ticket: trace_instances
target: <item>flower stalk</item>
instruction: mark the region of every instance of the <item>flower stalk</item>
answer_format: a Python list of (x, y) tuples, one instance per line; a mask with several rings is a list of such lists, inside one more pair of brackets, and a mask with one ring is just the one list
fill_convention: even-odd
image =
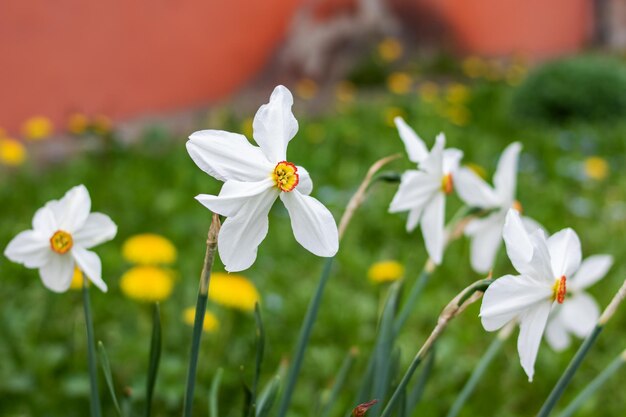
[(92, 417), (101, 417), (101, 405), (99, 395), (95, 344), (91, 306), (89, 297), (88, 278), (84, 274), (83, 281), (83, 287), (82, 292), (86, 327), (88, 355), (88, 364), (90, 379), (90, 411)]
[(585, 340), (578, 350), (548, 397), (536, 417), (545, 417), (549, 415), (562, 395), (587, 354), (588, 353), (606, 324), (612, 317), (621, 303), (626, 297), (626, 279), (603, 312), (591, 334)]
[(207, 238), (207, 245), (203, 267), (200, 280), (192, 336), (192, 340), (183, 409), (183, 417), (190, 417), (192, 413), (192, 408), (195, 385), (199, 349), (206, 309), (211, 272), (217, 246), (219, 231), (221, 226), (218, 214), (213, 213), (212, 221)]

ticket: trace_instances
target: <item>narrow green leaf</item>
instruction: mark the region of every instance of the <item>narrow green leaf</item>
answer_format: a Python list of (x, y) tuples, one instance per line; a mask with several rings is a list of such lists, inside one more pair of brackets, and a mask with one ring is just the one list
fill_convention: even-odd
[(254, 377), (251, 392), (250, 404), (246, 416), (251, 417), (255, 414), (257, 392), (258, 388), (258, 381), (259, 381), (264, 354), (265, 342), (265, 334), (259, 304), (255, 302), (256, 341), (256, 356)]
[(115, 392), (112, 375), (109, 359), (103, 344), (101, 341), (98, 341), (98, 357), (105, 379), (108, 388), (118, 416), (123, 417)]
[(83, 301), (86, 329), (88, 362), (90, 381), (90, 409), (92, 417), (101, 417), (102, 415), (100, 399), (99, 394), (98, 383), (96, 351), (94, 335), (93, 320), (92, 318), (91, 307), (87, 277), (83, 277), (83, 288), (82, 292), (83, 296)]
[(417, 381), (410, 392), (407, 397), (407, 411), (409, 416), (421, 400), (426, 385), (431, 374), (432, 370), (434, 366), (436, 350), (436, 346), (434, 346), (431, 352), (427, 355), (426, 361)]
[(146, 401), (145, 416), (150, 417), (152, 406), (152, 400), (157, 377), (161, 353), (162, 338), (161, 333), (160, 308), (158, 303), (155, 303), (153, 309), (153, 325), (149, 361), (147, 382), (146, 391)]
[(355, 359), (358, 354), (358, 350), (356, 348), (352, 348), (345, 357), (339, 370), (336, 377), (327, 400), (322, 405), (319, 417), (327, 417), (330, 413), (346, 381)]
[(394, 327), (394, 331), (397, 336), (409, 317), (411, 312), (416, 304), (417, 300), (418, 299), (429, 280), (431, 273), (424, 268), (417, 279), (416, 279), (411, 288), (408, 295), (404, 301), (402, 307), (395, 320)]
[(256, 409), (256, 417), (267, 417), (269, 414), (276, 400), (280, 387), (281, 378), (280, 375), (275, 375), (262, 392), (259, 396)]
[(222, 374), (223, 376), (223, 368), (218, 368), (212, 381), (210, 389), (209, 404), (209, 417), (219, 417), (219, 402), (218, 398), (219, 388), (221, 384)]

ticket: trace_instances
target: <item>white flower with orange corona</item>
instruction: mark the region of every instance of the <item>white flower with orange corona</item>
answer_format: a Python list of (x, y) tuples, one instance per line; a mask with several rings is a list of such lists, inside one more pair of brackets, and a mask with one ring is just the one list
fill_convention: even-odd
[(389, 212), (395, 213), (408, 211), (407, 231), (412, 231), (420, 224), (428, 254), (434, 263), (441, 264), (446, 241), (445, 228), (445, 206), (446, 196), (453, 192), (454, 177), (463, 153), (457, 149), (445, 149), (445, 137), (442, 133), (437, 136), (435, 144), (429, 153), (422, 139), (405, 123), (403, 119), (398, 117), (394, 120), (398, 129), (399, 134), (404, 144), (410, 161), (417, 164), (418, 170), (407, 170), (402, 176), (400, 186), (390, 205)]
[(520, 275), (506, 275), (496, 280), (488, 288), (484, 294), (480, 311), (480, 315), (483, 326), (487, 331), (495, 331), (514, 320), (519, 321), (520, 331), (518, 339), (518, 351), (522, 366), (531, 382), (534, 374), (534, 365), (542, 337), (551, 311), (553, 307), (563, 304), (568, 293), (568, 282), (581, 264), (581, 246), (577, 235), (571, 228), (564, 229), (547, 238), (541, 228), (529, 235), (523, 224), (518, 211), (511, 209), (507, 214), (503, 230), (503, 235), (508, 255), (513, 265)]
[(90, 214), (91, 202), (88, 191), (82, 184), (71, 189), (59, 200), (52, 200), (36, 212), (32, 222), (33, 229), (19, 233), (8, 245), (4, 252), (6, 257), (29, 268), (38, 268), (43, 285), (55, 292), (64, 292), (69, 289), (76, 265), (101, 291), (107, 291), (107, 286), (101, 275), (101, 261), (97, 254), (88, 249), (114, 238), (117, 232), (117, 227), (107, 215), (95, 212)]
[[(486, 273), (492, 268), (502, 241), (502, 231), (508, 209), (513, 208), (522, 213), (522, 205), (515, 199), (518, 161), (521, 145), (516, 142), (508, 146), (502, 153), (493, 179), (494, 187), (490, 186), (471, 169), (464, 167), (459, 168), (456, 178), (458, 195), (468, 206), (494, 211), (485, 217), (471, 220), (465, 227), (464, 232), (471, 240), (470, 257), (472, 268), (478, 273)], [(538, 223), (530, 218), (523, 216), (521, 218), (527, 230), (531, 232), (542, 227)]]
[(220, 231), (218, 239), (218, 251), (227, 271), (233, 272), (247, 269), (255, 262), (258, 247), (268, 233), (268, 214), (276, 199), (280, 198), (288, 210), (295, 239), (305, 248), (317, 256), (330, 257), (335, 255), (338, 249), (338, 233), (336, 224), (330, 211), (316, 199), (310, 196), (313, 186), (308, 172), (302, 167), (288, 161), (286, 156), (288, 143), (298, 131), (298, 123), (291, 111), (293, 96), (285, 86), (277, 86), (272, 93), (269, 103), (262, 105), (256, 113), (253, 123), (253, 136), (258, 146), (252, 145), (243, 135), (219, 130), (204, 130), (193, 133), (187, 143), (187, 149), (192, 159), (203, 171), (224, 183), (219, 195), (200, 194), (195, 198), (210, 210), (227, 218)]

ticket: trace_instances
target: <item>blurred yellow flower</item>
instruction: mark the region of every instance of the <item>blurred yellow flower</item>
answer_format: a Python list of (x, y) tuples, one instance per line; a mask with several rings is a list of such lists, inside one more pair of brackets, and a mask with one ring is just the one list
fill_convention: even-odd
[(23, 124), (22, 128), (22, 132), (25, 138), (32, 140), (39, 140), (44, 139), (51, 135), (53, 130), (53, 126), (51, 121), (47, 118), (42, 116), (37, 116), (29, 119)]
[(297, 95), (304, 100), (308, 100), (313, 98), (317, 95), (318, 91), (318, 87), (317, 83), (313, 80), (309, 78), (303, 78), (297, 82), (295, 90)]
[[(80, 290), (82, 289), (84, 280), (83, 279), (83, 274), (81, 270), (77, 267), (75, 267), (70, 286), (70, 290)], [(87, 285), (89, 285), (89, 281), (87, 281)]]
[(436, 101), (438, 97), (439, 93), (439, 88), (438, 84), (429, 81), (424, 83), (420, 85), (418, 90), (421, 100), (428, 103), (432, 103)]
[(93, 130), (96, 134), (105, 135), (111, 132), (113, 125), (112, 120), (108, 116), (100, 114), (95, 116), (92, 123)]
[(248, 117), (241, 121), (240, 128), (242, 134), (248, 138), (252, 138), (253, 136), (253, 119), (252, 117)]
[(464, 104), (469, 100), (470, 96), (470, 91), (468, 87), (462, 84), (458, 83), (454, 83), (447, 86), (446, 91), (446, 100), (453, 104)]
[(87, 117), (83, 114), (79, 113), (74, 113), (68, 118), (67, 125), (68, 132), (78, 135), (85, 133), (89, 125), (89, 121)]
[(469, 56), (462, 61), (462, 68), (463, 72), (467, 77), (474, 78), (479, 78), (485, 75), (487, 71), (487, 63), (481, 58), (477, 56)]
[(393, 72), (387, 79), (387, 86), (389, 90), (393, 93), (401, 95), (406, 94), (410, 91), (412, 84), (412, 79), (410, 75), (404, 72)]
[(368, 276), (369, 280), (375, 283), (379, 283), (395, 281), (403, 277), (405, 271), (403, 265), (396, 261), (391, 260), (374, 263), (369, 269), (368, 272)]
[(599, 181), (605, 179), (608, 175), (610, 169), (609, 165), (607, 161), (601, 157), (596, 156), (592, 156), (587, 158), (584, 162), (584, 171), (587, 177)]
[(515, 64), (508, 68), (506, 75), (506, 81), (509, 85), (514, 86), (520, 84), (523, 80), (527, 72), (526, 66)]
[(378, 53), (382, 60), (388, 62), (392, 62), (396, 60), (402, 56), (403, 52), (403, 48), (402, 44), (397, 38), (387, 37), (380, 42), (377, 47)]
[(401, 117), (404, 119), (408, 118), (406, 113), (403, 109), (396, 107), (390, 107), (386, 109), (385, 108), (384, 114), (383, 114), (386, 125), (387, 125), (391, 127), (395, 127), (395, 124), (394, 119), (397, 117)]
[[(219, 322), (216, 316), (212, 312), (207, 311), (204, 318), (203, 325), (203, 330), (206, 332), (211, 333), (215, 331), (219, 328)], [(189, 307), (184, 310), (183, 315), (183, 321), (188, 325), (193, 326), (194, 324), (196, 311), (195, 307)]]
[(151, 302), (155, 302), (165, 300), (171, 295), (173, 288), (173, 278), (171, 272), (161, 268), (152, 266), (138, 266), (132, 268), (123, 274), (120, 281), (120, 286), (121, 290), (127, 297), (138, 301)]
[(471, 162), (464, 165), (471, 170), (480, 177), (484, 179), (487, 179), (487, 175), (486, 171), (482, 166)]
[(231, 274), (216, 272), (211, 275), (208, 298), (218, 304), (228, 307), (245, 311), (253, 311), (256, 303), (260, 300), (260, 296), (254, 284), (244, 276), (237, 274)]
[(27, 155), (26, 149), (23, 144), (19, 141), (13, 139), (5, 138), (7, 139), (0, 138), (0, 163), (10, 166), (18, 166), (22, 164), (25, 160)]
[(450, 105), (445, 108), (445, 117), (453, 124), (459, 126), (464, 126), (468, 124), (471, 118), (471, 114), (469, 110), (465, 106), (461, 105)]
[(177, 252), (175, 247), (171, 241), (164, 237), (156, 234), (147, 233), (132, 236), (125, 241), (122, 248), (122, 255), (128, 262), (145, 265), (164, 264), (170, 264), (176, 261)]
[(352, 82), (348, 81), (340, 81), (335, 87), (335, 96), (337, 100), (343, 103), (349, 103), (354, 101), (355, 96), (356, 92), (356, 88)]

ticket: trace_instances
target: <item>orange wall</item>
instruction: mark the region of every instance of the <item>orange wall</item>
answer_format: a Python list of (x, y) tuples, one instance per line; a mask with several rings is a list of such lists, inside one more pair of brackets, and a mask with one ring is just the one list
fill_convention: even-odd
[(0, 127), (15, 132), (24, 120), (35, 115), (49, 116), (57, 125), (62, 125), (70, 113), (78, 111), (89, 114), (102, 113), (117, 119), (148, 112), (178, 108), (221, 98), (249, 79), (262, 67), (282, 37), (300, 0), (114, 0), (98, 1), (76, 0), (20, 0), (0, 2)]

